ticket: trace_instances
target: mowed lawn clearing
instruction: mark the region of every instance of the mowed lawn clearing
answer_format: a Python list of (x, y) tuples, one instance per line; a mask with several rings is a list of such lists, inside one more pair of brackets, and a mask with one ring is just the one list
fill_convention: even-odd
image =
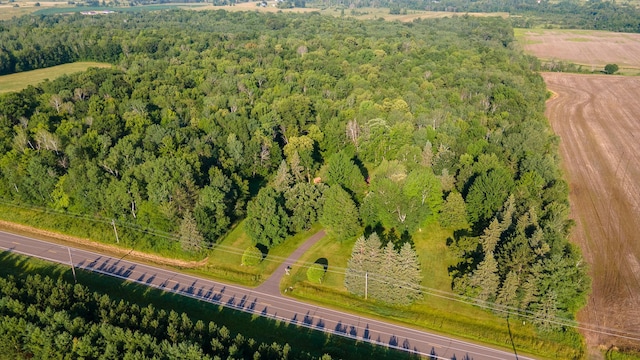
[(577, 222), (572, 232), (572, 241), (580, 246), (589, 265), (592, 279), (592, 292), (587, 305), (578, 316), (584, 328), (600, 331), (584, 331), (589, 345), (593, 348), (601, 346), (640, 349), (640, 242), (637, 237), (640, 231), (640, 125), (638, 118), (640, 111), (640, 78), (602, 75), (586, 75), (555, 73), (543, 73), (548, 88), (556, 94), (547, 104), (546, 114), (556, 134), (561, 137), (560, 152), (570, 184), (571, 217)]
[(602, 71), (605, 65), (611, 63), (617, 64), (620, 68), (620, 73), (627, 75), (640, 75), (640, 34), (622, 33), (590, 30), (528, 29), (514, 29), (516, 38), (524, 50), (544, 61), (551, 61), (555, 60), (569, 62), (582, 65), (589, 71)]
[(30, 85), (36, 85), (46, 80), (47, 79), (52, 80), (60, 76), (85, 71), (90, 68), (96, 67), (99, 68), (108, 68), (112, 66), (112, 64), (96, 62), (75, 62), (46, 68), (12, 74), (8, 75), (0, 76), (0, 93), (19, 91)]

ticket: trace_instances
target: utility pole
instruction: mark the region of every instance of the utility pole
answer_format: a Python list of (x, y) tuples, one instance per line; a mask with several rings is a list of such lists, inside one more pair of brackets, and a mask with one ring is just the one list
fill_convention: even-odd
[(68, 250), (70, 261), (70, 263), (74, 279), (74, 283), (78, 284), (77, 283), (77, 279), (76, 276), (75, 269), (72, 258), (70, 249), (68, 246)]
[(116, 239), (116, 243), (119, 243), (119, 241), (116, 225), (115, 226), (115, 221), (113, 218), (111, 223), (113, 227)]
[(366, 272), (365, 275), (365, 300), (367, 300), (368, 294), (368, 272)]

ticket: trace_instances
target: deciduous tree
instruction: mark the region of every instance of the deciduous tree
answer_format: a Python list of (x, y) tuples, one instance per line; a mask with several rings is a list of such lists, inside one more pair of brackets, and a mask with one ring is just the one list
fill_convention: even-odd
[(255, 199), (251, 200), (247, 207), (247, 217), (245, 221), (245, 229), (247, 233), (255, 243), (259, 243), (269, 247), (275, 246), (283, 241), (289, 235), (289, 218), (284, 208), (282, 195), (278, 193), (268, 185), (267, 187), (261, 189)]

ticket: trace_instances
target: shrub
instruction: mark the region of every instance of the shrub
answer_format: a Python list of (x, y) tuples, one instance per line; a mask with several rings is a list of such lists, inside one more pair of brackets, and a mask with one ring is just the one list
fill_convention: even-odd
[(604, 72), (607, 74), (612, 74), (616, 73), (619, 69), (618, 65), (616, 64), (607, 64), (604, 68)]
[(322, 283), (325, 273), (325, 269), (323, 265), (321, 264), (315, 263), (309, 267), (307, 271), (307, 277), (310, 282), (318, 283)]
[(250, 266), (254, 266), (260, 264), (263, 259), (263, 255), (261, 251), (255, 246), (249, 246), (244, 252), (242, 258), (242, 264), (245, 265)]

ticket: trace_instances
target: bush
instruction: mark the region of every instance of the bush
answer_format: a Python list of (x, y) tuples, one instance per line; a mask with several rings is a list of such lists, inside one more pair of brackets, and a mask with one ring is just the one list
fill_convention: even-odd
[(325, 269), (323, 265), (321, 264), (315, 263), (309, 267), (307, 271), (307, 279), (311, 282), (318, 283), (322, 283), (325, 273)]
[(261, 263), (263, 259), (263, 255), (261, 251), (255, 246), (249, 246), (244, 252), (242, 258), (242, 264), (245, 265), (249, 266), (253, 266), (257, 265)]
[(616, 64), (607, 64), (604, 68), (604, 72), (607, 74), (612, 74), (616, 73), (619, 69), (618, 65)]

